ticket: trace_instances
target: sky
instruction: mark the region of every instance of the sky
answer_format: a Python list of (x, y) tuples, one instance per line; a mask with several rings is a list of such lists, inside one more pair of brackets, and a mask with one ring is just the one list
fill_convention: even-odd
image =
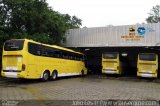
[(148, 17), (148, 14), (154, 5), (160, 5), (160, 0), (47, 0), (47, 2), (49, 5), (49, 6), (53, 8), (53, 10), (57, 11), (63, 14), (68, 14), (72, 16), (74, 15), (81, 19), (82, 21), (82, 27), (102, 27), (110, 25), (118, 26), (121, 25), (130, 25), (137, 24), (146, 23), (145, 19)]

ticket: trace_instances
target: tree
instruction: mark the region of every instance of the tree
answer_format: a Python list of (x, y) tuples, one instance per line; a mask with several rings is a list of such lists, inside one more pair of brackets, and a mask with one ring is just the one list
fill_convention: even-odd
[[(45, 0), (0, 0), (0, 59), (1, 59), (2, 47), (4, 42), (9, 39), (18, 38), (27, 38), (44, 43), (51, 44), (59, 44), (63, 41), (65, 41), (65, 33), (68, 29), (72, 28), (76, 28), (81, 26), (81, 20), (74, 16), (73, 17), (67, 14), (67, 15), (62, 14), (53, 10), (52, 8), (48, 7), (48, 5)], [(1, 67), (1, 61), (0, 62), (0, 69)]]
[(69, 26), (67, 27), (72, 28), (79, 28), (82, 24), (82, 20), (77, 18), (76, 16), (72, 16), (72, 17), (68, 14), (64, 14), (63, 16), (66, 22), (66, 24), (67, 22)]
[(154, 6), (151, 10), (149, 14), (149, 17), (145, 20), (149, 23), (156, 23), (160, 22), (160, 5), (155, 5), (157, 6)]
[(58, 12), (53, 10), (52, 8), (48, 7), (48, 5), (46, 2), (46, 0), (0, 0), (0, 24), (2, 27), (2, 29), (0, 25), (1, 30), (7, 35), (9, 35), (9, 39), (12, 38), (27, 38), (35, 40), (40, 42), (52, 44), (59, 44), (63, 41), (65, 40), (65, 33), (68, 29), (73, 28), (77, 28), (81, 26), (81, 20), (74, 16), (73, 17), (67, 14), (67, 16)]

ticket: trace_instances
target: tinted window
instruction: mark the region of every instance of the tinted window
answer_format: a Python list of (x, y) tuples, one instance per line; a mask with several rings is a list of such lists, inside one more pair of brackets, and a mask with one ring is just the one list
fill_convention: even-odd
[(72, 60), (76, 60), (80, 61), (78, 60), (84, 61), (84, 56), (82, 55), (76, 54), (69, 52), (61, 50), (54, 48), (53, 48), (46, 46), (42, 45), (29, 42), (28, 45), (28, 52), (34, 55), (49, 57), (57, 58), (68, 59)]
[(117, 57), (117, 53), (104, 53), (103, 56), (103, 58), (112, 59), (116, 59)]
[(63, 51), (62, 54), (62, 58), (64, 59), (68, 59), (69, 58), (69, 54), (68, 53)]
[(23, 49), (24, 41), (25, 40), (8, 40), (10, 41), (6, 41), (4, 45), (4, 50), (7, 51), (13, 51), (22, 50)]
[(74, 59), (73, 53), (72, 55), (70, 52), (68, 58), (72, 60)]
[(28, 46), (28, 52), (34, 55), (41, 55), (41, 45), (36, 44), (34, 43), (30, 43), (29, 41)]
[(80, 60), (80, 61), (84, 61), (84, 56), (82, 55), (79, 56)]
[(140, 54), (139, 57), (140, 61), (141, 60), (154, 61), (156, 60), (156, 55), (154, 54)]
[(42, 56), (53, 57), (54, 55), (54, 49), (46, 46), (42, 46), (41, 44), (41, 48), (42, 54), (41, 53)]
[(61, 57), (61, 52), (59, 51), (55, 51), (54, 53), (54, 57), (59, 58)]

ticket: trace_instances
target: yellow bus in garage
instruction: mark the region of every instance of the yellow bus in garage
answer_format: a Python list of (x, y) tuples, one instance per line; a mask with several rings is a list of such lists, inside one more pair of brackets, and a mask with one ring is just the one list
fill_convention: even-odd
[(103, 53), (102, 56), (102, 73), (105, 74), (115, 74), (122, 75), (123, 73), (123, 65), (125, 65), (121, 62), (119, 56), (120, 58), (119, 53), (115, 52), (106, 52), (108, 53)]
[(85, 55), (79, 52), (69, 49), (54, 45), (49, 45), (36, 42), (32, 40), (24, 39), (11, 39), (13, 40), (9, 40), (4, 43), (2, 59), (2, 64), (3, 62), (1, 74), (4, 77), (15, 78), (34, 79), (43, 79), (41, 80), (46, 81), (49, 79), (54, 80), (58, 77), (67, 76), (79, 75), (83, 75), (87, 74), (87, 70), (85, 66)]
[(158, 55), (154, 53), (141, 53), (138, 55), (137, 68), (137, 76), (140, 77), (146, 77), (153, 78), (157, 78), (158, 74)]

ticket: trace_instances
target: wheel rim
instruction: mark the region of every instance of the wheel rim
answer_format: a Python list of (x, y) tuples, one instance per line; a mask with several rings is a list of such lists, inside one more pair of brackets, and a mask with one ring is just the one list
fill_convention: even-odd
[(54, 78), (52, 79), (56, 79), (56, 77), (57, 77), (55, 72), (54, 72), (52, 77)]
[(44, 79), (47, 80), (49, 76), (48, 77), (48, 73), (44, 73)]

